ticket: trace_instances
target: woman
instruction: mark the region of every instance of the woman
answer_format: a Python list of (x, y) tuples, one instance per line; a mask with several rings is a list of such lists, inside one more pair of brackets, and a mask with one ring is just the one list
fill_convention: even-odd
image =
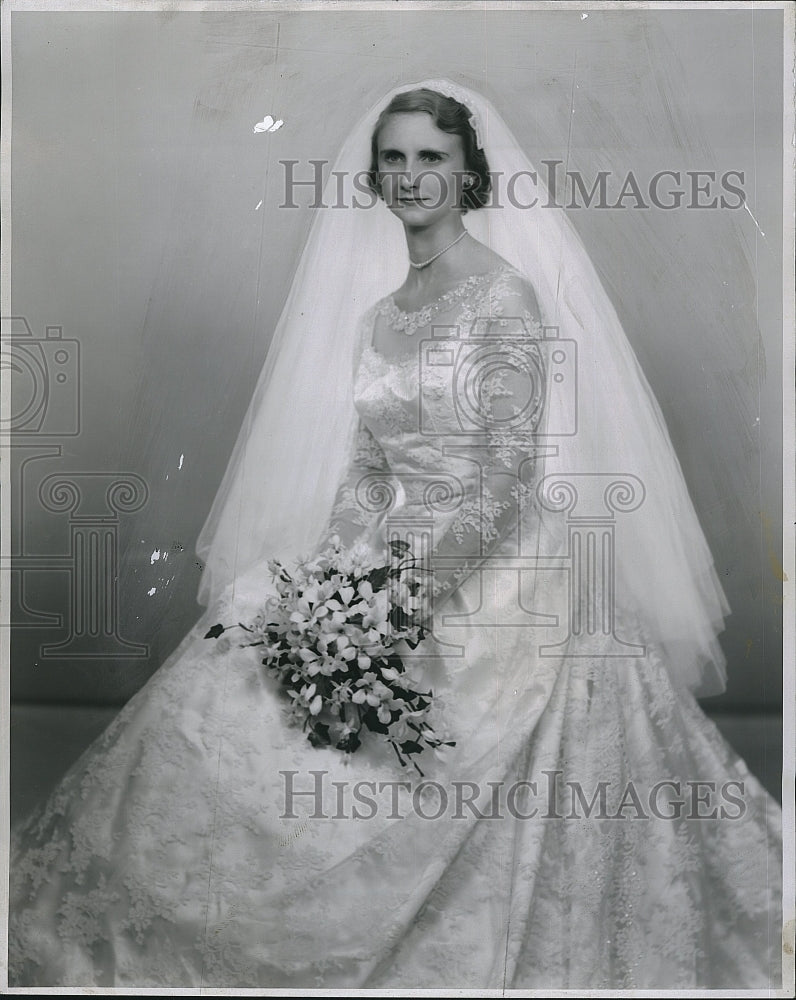
[[(531, 166), (488, 101), (447, 81), (429, 81), (389, 94), (351, 134), (335, 167), (333, 200), (342, 175), (349, 210), (321, 213), (304, 254), (238, 443), (197, 548), (207, 563), (200, 594), (209, 612), (14, 839), (10, 961), (16, 985), (551, 988), (769, 987), (778, 981), (778, 809), (700, 711), (692, 692), (719, 689), (724, 665), (716, 638), (728, 609), (657, 406), (578, 238), (559, 209), (527, 212), (535, 190)], [(204, 639), (208, 623), (246, 621), (273, 590), (267, 560), (318, 552), (331, 534), (374, 554), (398, 533), (435, 574), (429, 635), (411, 667), (434, 692), (435, 719), (456, 746), (423, 757), (424, 783), (375, 740), (348, 758), (332, 747), (313, 747), (287, 723), (276, 685), (259, 666), (257, 649)], [(516, 180), (512, 202), (494, 195), (508, 177)], [(403, 236), (411, 267), (398, 285)]]

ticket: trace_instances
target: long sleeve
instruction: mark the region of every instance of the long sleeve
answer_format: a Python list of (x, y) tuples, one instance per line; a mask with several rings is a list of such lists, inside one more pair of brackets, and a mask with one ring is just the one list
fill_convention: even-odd
[(337, 535), (344, 547), (349, 547), (364, 536), (369, 538), (378, 526), (380, 516), (367, 510), (357, 498), (356, 490), (363, 477), (373, 473), (388, 474), (388, 463), (380, 446), (364, 423), (360, 421), (358, 428), (353, 457), (345, 477), (337, 490), (330, 520), (327, 537)]
[(346, 547), (361, 539), (386, 552), (388, 539), (400, 537), (411, 542), (414, 556), (429, 569), (437, 608), (506, 540), (534, 495), (538, 434), (543, 420), (546, 391), (545, 361), (536, 301), (532, 288), (522, 277), (508, 270), (457, 305), (455, 329), (443, 328), (443, 335), (416, 339), (420, 362), (394, 365), (370, 357), (363, 385), (367, 386), (365, 408), (379, 442), (364, 423), (360, 424), (353, 460), (337, 492), (329, 529)]
[(462, 410), (466, 408), (471, 422), (479, 424), (477, 433), (449, 437), (444, 452), (470, 472), (459, 476), (460, 492), (449, 505), (455, 508), (447, 518), (436, 518), (433, 550), (429, 561), (433, 574), (434, 610), (439, 610), (462, 583), (506, 542), (535, 498), (541, 449), (548, 392), (546, 354), (535, 294), (527, 282), (513, 278), (501, 285), (498, 294), (481, 301), (467, 340), (462, 341), (472, 360), (472, 370), (458, 384), (462, 398), (457, 400)]

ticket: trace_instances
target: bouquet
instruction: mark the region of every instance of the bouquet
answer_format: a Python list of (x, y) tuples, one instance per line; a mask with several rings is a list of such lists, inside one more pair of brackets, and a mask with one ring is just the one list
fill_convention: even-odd
[[(252, 636), (247, 645), (263, 646), (262, 664), (277, 677), (289, 699), (289, 719), (306, 730), (309, 742), (315, 746), (330, 746), (349, 754), (358, 750), (369, 733), (390, 743), (403, 766), (410, 762), (423, 775), (414, 758), (428, 748), (456, 745), (437, 736), (428, 720), (433, 692), (418, 690), (397, 648), (399, 641), (414, 649), (426, 636), (421, 613), (425, 593), (424, 570), (418, 566), (406, 541), (395, 540), (390, 543), (391, 560), (374, 566), (365, 545), (345, 550), (334, 536), (329, 547), (311, 561), (301, 562), (292, 573), (276, 559), (269, 563), (278, 595), (265, 601), (264, 610), (251, 622), (237, 624)], [(233, 626), (214, 625), (204, 638), (216, 638)]]

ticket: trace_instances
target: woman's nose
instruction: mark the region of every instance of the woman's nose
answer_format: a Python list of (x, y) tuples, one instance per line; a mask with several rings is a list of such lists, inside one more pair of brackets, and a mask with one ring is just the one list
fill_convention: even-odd
[(401, 186), (404, 191), (409, 191), (414, 188), (419, 170), (418, 165), (408, 162), (400, 172), (400, 176), (399, 181)]

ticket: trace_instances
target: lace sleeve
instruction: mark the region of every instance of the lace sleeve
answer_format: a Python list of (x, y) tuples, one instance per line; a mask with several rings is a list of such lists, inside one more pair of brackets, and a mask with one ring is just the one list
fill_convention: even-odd
[(337, 535), (344, 546), (348, 547), (364, 536), (370, 536), (378, 525), (379, 517), (365, 509), (356, 496), (356, 487), (367, 473), (379, 472), (386, 473), (389, 465), (380, 446), (364, 423), (360, 421), (357, 433), (354, 454), (346, 475), (337, 491), (326, 538)]
[(547, 370), (539, 310), (533, 289), (521, 276), (510, 273), (503, 275), (476, 304), (468, 334), (473, 367), (470, 380), (461, 382), (461, 391), (472, 395), (458, 401), (467, 411), (478, 432), (466, 436), (458, 435), (447, 450), (466, 457), (474, 473), (463, 480), (467, 487), (455, 511), (437, 535), (432, 554), (434, 608), (438, 611), (466, 578), (484, 562), (518, 526), (520, 519), (535, 502), (536, 482), (540, 468), (537, 458), (545, 413)]
[[(352, 458), (336, 493), (328, 526), (323, 538), (322, 547), (326, 547), (332, 536), (337, 536), (344, 547), (349, 547), (359, 540), (371, 538), (381, 519), (365, 508), (357, 497), (357, 487), (364, 476), (375, 472), (386, 474), (388, 470), (388, 463), (381, 447), (365, 423), (360, 419), (357, 428)], [(363, 348), (371, 338), (378, 302), (360, 317), (357, 333), (357, 345), (354, 355), (351, 377), (355, 382)]]

